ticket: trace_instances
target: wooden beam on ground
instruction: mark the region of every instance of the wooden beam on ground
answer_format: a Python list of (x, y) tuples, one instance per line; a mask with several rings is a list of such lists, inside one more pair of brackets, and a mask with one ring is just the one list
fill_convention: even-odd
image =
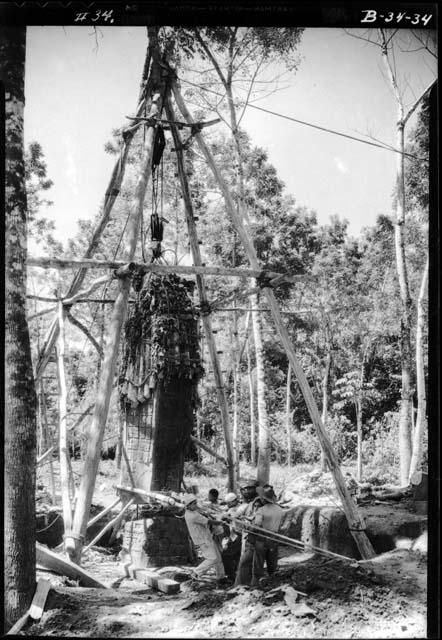
[(47, 597), (51, 587), (51, 583), (47, 579), (40, 578), (37, 583), (37, 587), (29, 611), (29, 616), (34, 620), (40, 620), (43, 613)]
[(103, 588), (108, 588), (105, 584), (96, 579), (93, 575), (86, 571), (76, 564), (43, 546), (37, 542), (36, 545), (36, 562), (45, 568), (58, 574), (66, 576), (74, 580), (78, 580), (81, 585), (86, 587)]
[[(32, 266), (47, 268), (69, 269), (81, 267), (85, 268), (114, 269), (116, 277), (123, 277), (131, 274), (136, 270), (145, 273), (169, 274), (174, 273), (191, 276), (195, 275), (218, 276), (241, 278), (256, 278), (264, 276), (270, 278), (278, 278), (280, 282), (294, 283), (312, 279), (312, 275), (298, 275), (282, 274), (261, 269), (247, 269), (239, 267), (221, 267), (215, 266), (211, 267), (199, 265), (188, 266), (182, 265), (167, 265), (155, 263), (132, 262), (112, 260), (84, 259), (67, 259), (35, 256), (27, 258), (27, 263)], [(84, 298), (92, 291), (86, 290), (68, 298), (63, 299), (64, 304), (73, 304), (77, 298)]]
[(208, 453), (213, 457), (221, 462), (227, 466), (227, 460), (222, 456), (217, 453), (207, 445), (201, 441), (197, 438), (191, 435), (190, 438), (193, 443)]
[(180, 583), (171, 579), (162, 577), (152, 570), (141, 568), (131, 564), (123, 566), (124, 571), (124, 575), (133, 579), (143, 582), (147, 585), (152, 588), (170, 595), (178, 593), (180, 590)]
[[(209, 314), (204, 312), (200, 314), (214, 375), (226, 450), (226, 461), (228, 472), (228, 487), (230, 491), (234, 491), (236, 487), (236, 482), (229, 412), (223, 377)], [(193, 210), (193, 206), (185, 170), (181, 139), (177, 129), (172, 126), (171, 130), (176, 150), (177, 166), (185, 208), (185, 214), (188, 232), (190, 247), (195, 268), (208, 270), (201, 266), (202, 262)], [(195, 275), (201, 308), (208, 307), (208, 297), (202, 272)], [(169, 119), (174, 122), (174, 114), (170, 100), (166, 100), (166, 112)]]
[[(286, 327), (283, 322), (277, 301), (271, 288), (263, 287), (263, 291), (272, 314), (277, 331), (297, 380), (305, 401), (322, 449), (334, 478), (336, 488), (342, 502), (349, 526), (362, 558), (369, 558), (374, 556), (375, 552), (365, 532), (365, 523), (359, 512), (353, 499), (348, 490), (335, 453), (329, 438), (324, 428), (318, 408), (311, 389), (301, 365), (297, 358)], [(253, 243), (237, 211), (226, 182), (217, 167), (213, 157), (201, 133), (196, 133), (195, 138), (221, 190), (229, 216), (236, 230), (245, 250), (252, 268), (259, 269), (259, 263)], [(172, 90), (177, 104), (186, 121), (194, 122), (181, 95), (177, 81), (173, 77), (172, 82)]]
[[(130, 289), (130, 279), (124, 278), (119, 281), (119, 288), (111, 319), (104, 357), (99, 380), (94, 411), (89, 431), (83, 469), (73, 521), (72, 536), (64, 538), (71, 558), (80, 561), (82, 547), (84, 540), (100, 457), (102, 443), (107, 419), (117, 360), (121, 330), (125, 319)], [(125, 262), (132, 261), (136, 251), (148, 182), (151, 175), (154, 144), (156, 129), (150, 126), (146, 131), (141, 156), (140, 169), (126, 229), (126, 245), (124, 251)], [(157, 35), (155, 27), (148, 27), (149, 45), (152, 57), (151, 73), (148, 84), (153, 92), (149, 117), (161, 116), (166, 88), (166, 77), (162, 74), (157, 53)]]

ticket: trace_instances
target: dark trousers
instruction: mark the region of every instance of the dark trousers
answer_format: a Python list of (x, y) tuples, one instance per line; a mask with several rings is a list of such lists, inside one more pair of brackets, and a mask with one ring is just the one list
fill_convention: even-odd
[(254, 554), (255, 544), (254, 542), (252, 543), (246, 540), (245, 545), (240, 557), (235, 581), (235, 586), (242, 585), (250, 585), (252, 578), (252, 571)]
[(264, 576), (264, 564), (266, 563), (268, 575), (272, 575), (276, 572), (278, 559), (278, 546), (274, 543), (267, 540), (258, 540), (255, 541), (252, 565), (253, 580), (257, 580)]
[(241, 537), (239, 536), (234, 540), (229, 540), (227, 546), (222, 552), (222, 558), (225, 570), (227, 577), (234, 581), (236, 573), (238, 566), (241, 553)]

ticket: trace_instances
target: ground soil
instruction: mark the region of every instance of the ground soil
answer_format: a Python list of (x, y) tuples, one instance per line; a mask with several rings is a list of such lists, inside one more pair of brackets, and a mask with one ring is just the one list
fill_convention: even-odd
[[(304, 553), (299, 553), (282, 558), (276, 575), (259, 589), (244, 587), (234, 589), (216, 588), (214, 583), (182, 583), (180, 592), (175, 595), (166, 595), (148, 588), (143, 584), (124, 576), (117, 549), (112, 550), (95, 547), (87, 553), (82, 566), (107, 585), (108, 589), (81, 588), (74, 581), (39, 570), (37, 576), (51, 579), (52, 586), (42, 619), (25, 629), (24, 633), (31, 636), (160, 638), (164, 637), (217, 638), (255, 637), (262, 638), (420, 638), (426, 637), (426, 584), (427, 566), (425, 549), (413, 550), (409, 541), (369, 562), (342, 561)], [(115, 492), (111, 489), (115, 481), (110, 471), (98, 477), (94, 503), (105, 505), (114, 500)], [(405, 506), (386, 505), (388, 520), (400, 518)], [(300, 591), (295, 604), (290, 598), (290, 587)], [(382, 519), (381, 505), (373, 505), (378, 516)]]

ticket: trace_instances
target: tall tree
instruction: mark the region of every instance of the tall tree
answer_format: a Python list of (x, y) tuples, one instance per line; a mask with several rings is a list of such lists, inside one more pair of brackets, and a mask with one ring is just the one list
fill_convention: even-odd
[[(405, 184), (405, 126), (433, 84), (433, 82), (409, 107), (406, 102), (404, 89), (401, 85), (400, 76), (395, 60), (395, 54), (405, 46), (397, 41), (400, 37), (397, 30), (382, 29), (372, 30), (369, 35), (362, 38), (380, 48), (382, 61), (394, 96), (396, 107), (396, 145), (397, 154), (395, 191), (394, 195), (395, 227), (394, 241), (395, 247), (397, 276), (401, 303), (400, 325), (401, 329), (400, 349), (401, 357), (401, 397), (399, 425), (400, 483), (405, 485), (408, 480), (412, 450), (411, 436), (412, 432), (413, 388), (413, 358), (411, 342), (412, 320), (412, 300), (410, 290), (409, 273), (406, 256), (406, 214), (407, 208)], [(417, 45), (416, 35), (411, 34), (410, 39)], [(412, 42), (406, 48), (413, 50)], [(430, 56), (435, 54), (429, 51)]]
[(36, 436), (36, 396), (34, 384), (29, 337), (26, 315), (26, 222), (27, 208), (25, 182), (23, 127), (26, 33), (25, 27), (0, 27), (0, 77), (5, 89), (6, 133), (5, 149), (6, 153), (5, 174), (6, 197), (5, 220), (6, 249), (5, 334), (5, 447), (4, 451), (5, 517), (4, 559), (5, 563), (4, 585), (5, 623), (7, 630), (29, 606), (35, 586), (35, 502)]

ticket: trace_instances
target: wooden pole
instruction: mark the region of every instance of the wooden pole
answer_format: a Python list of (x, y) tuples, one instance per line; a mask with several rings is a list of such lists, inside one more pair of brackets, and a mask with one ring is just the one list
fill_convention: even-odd
[(290, 469), (291, 465), (291, 457), (292, 453), (291, 438), (291, 421), (290, 402), (291, 398), (290, 391), (291, 379), (291, 375), (292, 371), (290, 361), (288, 365), (287, 378), (286, 401), (286, 426), (287, 448), (287, 464)]
[(121, 497), (118, 497), (116, 500), (107, 507), (101, 511), (95, 516), (87, 523), (87, 528), (91, 527), (94, 524), (101, 519), (109, 512), (121, 501)]
[[(130, 280), (125, 278), (120, 280), (118, 293), (114, 307), (97, 390), (97, 397), (89, 433), (83, 469), (73, 523), (73, 534), (68, 541), (68, 551), (72, 560), (79, 562), (89, 514), (100, 457), (101, 447), (108, 414), (109, 405), (118, 353), (121, 329), (125, 319), (130, 288)], [(146, 132), (142, 153), (142, 160), (126, 232), (126, 244), (124, 255), (126, 261), (131, 262), (135, 254), (147, 187), (151, 172), (155, 131), (155, 127), (149, 127)], [(151, 76), (153, 96), (150, 112), (150, 117), (154, 118), (161, 115), (166, 83), (161, 71), (160, 62), (157, 56), (156, 28), (148, 26), (149, 40), (153, 60)]]
[(83, 552), (85, 552), (91, 548), (107, 531), (119, 522), (124, 514), (135, 501), (135, 498), (132, 498), (121, 510), (119, 514), (105, 525), (105, 526), (88, 545), (84, 547)]
[[(191, 266), (181, 265), (168, 265), (156, 263), (133, 262), (129, 263), (121, 260), (77, 259), (69, 259), (50, 257), (36, 257), (27, 258), (28, 265), (45, 268), (70, 269), (80, 267), (84, 268), (113, 269), (117, 277), (123, 277), (131, 274), (135, 269), (145, 273), (155, 273), (162, 274), (177, 273), (190, 276), (196, 275), (207, 276), (222, 276), (238, 278), (257, 278), (264, 275), (267, 279), (278, 275), (282, 282), (294, 283), (307, 280), (310, 276), (284, 274), (258, 269), (247, 269), (239, 267), (222, 267), (216, 266), (210, 267), (199, 264)], [(63, 303), (69, 305), (85, 297), (100, 285), (109, 281), (109, 275), (97, 280), (87, 289), (81, 291), (74, 295), (63, 298)], [(248, 293), (255, 293), (256, 289)], [(236, 293), (232, 295), (240, 295)]]
[[(251, 363), (251, 354), (250, 337), (247, 342), (247, 363), (248, 373), (249, 393), (250, 415), (250, 453), (251, 463), (254, 467), (256, 464), (256, 428), (254, 403), (254, 389), (252, 372)], [(248, 327), (248, 332), (251, 329)]]
[(227, 461), (224, 457), (220, 455), (207, 445), (197, 438), (191, 435), (190, 438), (193, 443), (197, 446), (202, 449), (221, 462), (227, 466)]
[[(297, 358), (287, 330), (283, 322), (280, 310), (273, 292), (270, 288), (264, 287), (263, 291), (272, 314), (277, 331), (288, 357), (302, 393), (318, 436), (320, 444), (325, 453), (328, 463), (333, 475), (338, 493), (341, 499), (351, 532), (363, 558), (370, 558), (376, 554), (365, 532), (365, 524), (347, 488), (335, 453), (322, 423), (318, 408), (303, 370)], [(241, 240), (252, 268), (259, 269), (259, 264), (252, 241), (245, 229), (237, 213), (227, 185), (219, 171), (201, 133), (196, 133), (195, 138), (210, 167), (223, 195), (227, 210)], [(182, 114), (188, 122), (194, 122), (181, 95), (176, 79), (172, 79), (172, 88), (176, 102)]]
[[(201, 319), (212, 365), (215, 381), (225, 444), (228, 473), (228, 485), (229, 491), (234, 491), (236, 487), (235, 470), (235, 465), (232, 446), (229, 413), (223, 377), (213, 334), (211, 320), (209, 313), (201, 312)], [(191, 197), (185, 171), (181, 139), (176, 126), (170, 126), (175, 146), (178, 172), (185, 207), (185, 211), (190, 247), (195, 267), (201, 267), (202, 263)], [(196, 274), (196, 281), (201, 308), (208, 305), (208, 298), (204, 280), (201, 274)], [(167, 99), (166, 104), (166, 113), (169, 120), (174, 121), (174, 115), (171, 103)]]
[(65, 535), (68, 536), (72, 526), (72, 507), (69, 492), (69, 471), (68, 458), (69, 454), (67, 444), (67, 393), (64, 362), (64, 310), (61, 300), (58, 305), (58, 325), (59, 329), (56, 348), (57, 358), (57, 370), (59, 385), (59, 446), (60, 472), (61, 492), (63, 512)]
[[(49, 436), (47, 414), (46, 400), (44, 390), (44, 384), (41, 378), (39, 382), (40, 398), (40, 406), (41, 410), (42, 422), (44, 425), (46, 446), (53, 442), (52, 436), (49, 441)], [(49, 461), (50, 468), (51, 490), (52, 504), (55, 504), (56, 502), (55, 479), (52, 456), (50, 456)]]

